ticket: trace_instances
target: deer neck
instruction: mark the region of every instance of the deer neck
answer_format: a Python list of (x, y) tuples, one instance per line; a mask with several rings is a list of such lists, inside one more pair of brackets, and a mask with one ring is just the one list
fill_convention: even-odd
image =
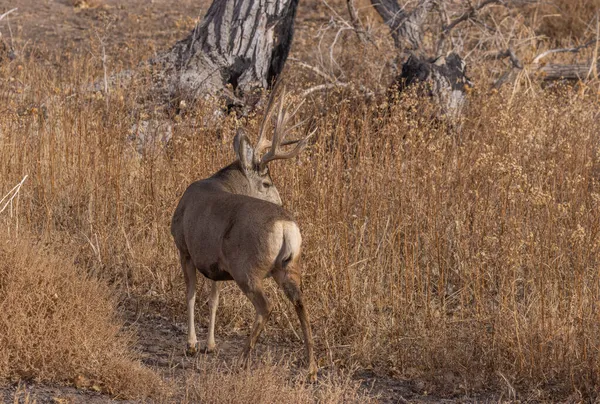
[(234, 194), (249, 195), (250, 191), (248, 180), (238, 161), (233, 163), (217, 172), (212, 178), (214, 180), (221, 186), (222, 190)]

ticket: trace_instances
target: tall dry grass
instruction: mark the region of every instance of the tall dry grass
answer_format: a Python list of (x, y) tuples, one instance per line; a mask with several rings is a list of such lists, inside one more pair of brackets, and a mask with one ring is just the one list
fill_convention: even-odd
[(551, 2), (546, 2), (536, 7), (536, 20), (539, 21), (539, 33), (559, 43), (563, 42), (567, 39), (576, 39), (586, 35), (590, 35), (595, 36), (597, 23), (598, 14), (600, 10), (600, 1), (596, 0), (555, 0)]
[[(296, 162), (275, 163), (272, 171), (286, 207), (298, 217), (304, 240), (305, 287), (321, 367), (357, 364), (398, 376), (427, 379), (440, 394), (461, 394), (488, 389), (513, 389), (522, 395), (534, 392), (539, 399), (571, 396), (596, 397), (600, 381), (599, 278), (598, 272), (599, 224), (598, 144), (600, 132), (597, 95), (565, 89), (554, 92), (502, 92), (498, 94), (474, 94), (462, 128), (458, 133), (431, 119), (427, 103), (407, 96), (394, 105), (344, 99), (344, 93), (306, 107), (299, 118), (312, 116), (319, 128), (315, 143)], [(0, 117), (0, 193), (5, 193), (26, 174), (30, 176), (13, 211), (21, 226), (36, 232), (45, 242), (69, 244), (75, 251), (74, 262), (94, 276), (110, 280), (118, 289), (136, 296), (151, 296), (183, 317), (183, 283), (168, 228), (171, 214), (179, 197), (190, 182), (209, 175), (232, 159), (233, 116), (225, 119), (217, 129), (206, 129), (201, 122), (212, 114), (213, 105), (201, 105), (172, 122), (175, 139), (167, 148), (149, 147), (140, 156), (126, 139), (132, 125), (151, 112), (136, 113), (135, 95), (144, 93), (143, 87), (113, 92), (107, 105), (102, 95), (76, 92), (70, 89), (88, 80), (93, 70), (86, 59), (76, 59), (63, 71), (52, 75), (33, 60), (4, 73), (18, 78), (3, 94), (4, 110)], [(216, 338), (232, 329), (245, 330), (252, 318), (252, 308), (235, 288), (227, 288), (220, 307)], [(266, 333), (268, 339), (299, 341), (291, 328), (295, 324), (285, 300), (270, 286), (271, 298), (278, 304)], [(14, 230), (15, 219), (4, 218), (4, 225)], [(206, 323), (206, 307), (200, 307), (200, 322)], [(257, 129), (258, 117), (242, 124)]]

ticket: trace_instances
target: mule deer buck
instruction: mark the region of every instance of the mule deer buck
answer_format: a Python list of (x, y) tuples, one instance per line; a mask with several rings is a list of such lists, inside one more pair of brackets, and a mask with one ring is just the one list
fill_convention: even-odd
[[(315, 380), (317, 369), (313, 354), (313, 345), (311, 329), (300, 286), (301, 280), (300, 254), (301, 250), (301, 236), (298, 226), (290, 214), (281, 207), (282, 202), (270, 176), (268, 163), (278, 159), (289, 159), (296, 156), (304, 149), (311, 134), (299, 140), (285, 141), (286, 135), (299, 125), (288, 127), (290, 119), (297, 111), (301, 104), (290, 114), (284, 104), (285, 92), (279, 103), (272, 141), (267, 140), (266, 127), (273, 114), (274, 89), (270, 97), (259, 133), (259, 139), (254, 149), (244, 131), (238, 130), (233, 142), (237, 160), (208, 178), (192, 183), (183, 194), (172, 219), (171, 232), (178, 249), (187, 289), (188, 329), (187, 348), (188, 354), (196, 354), (197, 340), (194, 321), (197, 270), (212, 281), (209, 303), (209, 325), (206, 352), (212, 352), (215, 348), (214, 330), (216, 313), (219, 299), (219, 281), (234, 280), (256, 309), (256, 317), (242, 357), (247, 358), (257, 342), (271, 311), (271, 306), (264, 292), (263, 280), (271, 275), (294, 306), (303, 332), (310, 381)], [(295, 144), (291, 151), (282, 152), (280, 147)]]

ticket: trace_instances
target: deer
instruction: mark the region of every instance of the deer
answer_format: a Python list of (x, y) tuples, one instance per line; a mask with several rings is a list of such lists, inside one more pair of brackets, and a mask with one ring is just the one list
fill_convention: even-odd
[[(238, 129), (233, 140), (233, 148), (237, 159), (208, 178), (197, 181), (188, 186), (175, 209), (171, 224), (171, 233), (178, 251), (187, 291), (187, 355), (196, 355), (198, 347), (194, 318), (197, 275), (198, 271), (212, 282), (209, 300), (209, 326), (205, 353), (213, 352), (216, 347), (214, 332), (219, 296), (220, 282), (233, 280), (254, 306), (256, 314), (242, 357), (246, 362), (262, 332), (271, 312), (272, 306), (264, 292), (263, 281), (271, 276), (293, 305), (302, 328), (309, 381), (316, 381), (317, 368), (314, 357), (312, 332), (301, 289), (301, 269), (300, 262), (302, 239), (299, 227), (291, 214), (282, 207), (282, 201), (270, 175), (268, 164), (273, 161), (294, 158), (306, 148), (308, 140), (316, 130), (298, 140), (286, 140), (286, 136), (302, 123), (290, 127), (290, 121), (302, 104), (292, 112), (284, 104), (285, 88), (280, 100), (271, 142), (267, 137), (267, 123), (272, 120), (276, 84), (269, 98), (260, 127), (258, 140), (254, 148), (243, 129)], [(296, 144), (291, 150), (283, 152), (282, 147)]]

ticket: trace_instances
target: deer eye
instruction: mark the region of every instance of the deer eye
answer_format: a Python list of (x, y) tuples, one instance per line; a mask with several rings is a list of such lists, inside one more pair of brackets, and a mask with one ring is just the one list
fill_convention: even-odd
[(269, 182), (263, 182), (262, 184), (264, 188), (268, 188), (272, 186), (271, 185)]

